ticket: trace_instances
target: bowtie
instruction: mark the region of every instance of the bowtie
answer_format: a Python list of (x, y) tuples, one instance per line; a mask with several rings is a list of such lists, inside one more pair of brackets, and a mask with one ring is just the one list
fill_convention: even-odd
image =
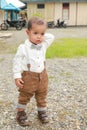
[(31, 50), (32, 49), (40, 50), (42, 47), (43, 46), (39, 44), (39, 45), (32, 44), (31, 46)]

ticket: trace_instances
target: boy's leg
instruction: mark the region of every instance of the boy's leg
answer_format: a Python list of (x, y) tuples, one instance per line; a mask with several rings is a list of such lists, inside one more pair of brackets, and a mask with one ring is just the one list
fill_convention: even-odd
[(39, 84), (38, 90), (36, 91), (35, 96), (37, 103), (37, 105), (38, 109), (37, 107), (38, 111), (38, 116), (42, 123), (47, 123), (48, 121), (48, 117), (46, 113), (46, 99), (48, 88), (48, 76), (46, 72), (46, 70), (44, 70), (39, 76), (40, 81)]
[(17, 109), (18, 113), (17, 111), (17, 117), (16, 118), (18, 123), (22, 126), (28, 126), (29, 124), (29, 122), (27, 120), (27, 116), (25, 112), (26, 106), (28, 102), (29, 102), (31, 97), (34, 95), (34, 91), (32, 89), (32, 81), (30, 75), (26, 72), (27, 73), (23, 73), (22, 77), (24, 82), (24, 86), (22, 90), (21, 88), (19, 91), (19, 95)]
[[(26, 95), (28, 94), (24, 94), (23, 92), (20, 92), (19, 97), (19, 99), (17, 107), (17, 114), (16, 119), (19, 124), (19, 125), (24, 126), (29, 126), (29, 121), (27, 120), (27, 116), (25, 111), (27, 103), (28, 103), (30, 98), (32, 97), (30, 95), (30, 97)], [(32, 95), (33, 97), (33, 94)]]

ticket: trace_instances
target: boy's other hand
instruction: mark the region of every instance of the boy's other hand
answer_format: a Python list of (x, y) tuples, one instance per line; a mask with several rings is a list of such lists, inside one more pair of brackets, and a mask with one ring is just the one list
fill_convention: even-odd
[(24, 82), (21, 78), (17, 78), (16, 80), (15, 78), (15, 83), (18, 88), (19, 86), (19, 89), (22, 89), (24, 85), (23, 86)]

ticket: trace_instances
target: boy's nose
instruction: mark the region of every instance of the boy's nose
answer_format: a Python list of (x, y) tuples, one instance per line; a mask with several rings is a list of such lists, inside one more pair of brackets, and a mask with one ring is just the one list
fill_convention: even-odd
[(38, 38), (41, 38), (40, 34), (39, 36), (38, 34)]

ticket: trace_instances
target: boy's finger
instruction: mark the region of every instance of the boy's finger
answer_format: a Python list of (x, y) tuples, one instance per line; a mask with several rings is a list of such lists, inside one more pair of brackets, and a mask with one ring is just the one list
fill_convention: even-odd
[(19, 85), (21, 87), (23, 87), (23, 83), (20, 82)]
[(20, 78), (20, 83), (24, 84), (23, 83), (25, 82), (21, 79)]

